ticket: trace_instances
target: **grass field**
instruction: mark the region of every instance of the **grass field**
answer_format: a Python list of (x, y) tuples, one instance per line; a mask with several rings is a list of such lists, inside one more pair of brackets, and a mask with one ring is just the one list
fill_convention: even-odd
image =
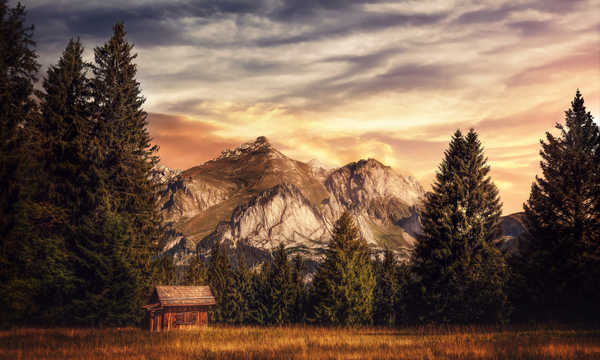
[(152, 333), (134, 328), (90, 329), (18, 329), (0, 332), (0, 359), (7, 359), (193, 359), (600, 359), (600, 330), (577, 330), (560, 327), (541, 326), (524, 328), (467, 327), (435, 328), (430, 327), (398, 329), (382, 328), (353, 328), (349, 329), (314, 327), (210, 327), (202, 329)]

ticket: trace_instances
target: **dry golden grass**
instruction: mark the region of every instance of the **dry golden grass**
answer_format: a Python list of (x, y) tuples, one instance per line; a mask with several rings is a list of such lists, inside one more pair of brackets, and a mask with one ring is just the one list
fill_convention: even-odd
[(18, 329), (0, 332), (0, 359), (171, 359), (175, 360), (184, 359), (600, 359), (600, 330), (577, 330), (542, 326), (534, 328), (514, 328), (509, 329), (478, 327), (425, 327), (400, 329), (376, 328), (272, 327), (213, 327), (157, 333), (152, 333), (134, 328), (92, 329)]

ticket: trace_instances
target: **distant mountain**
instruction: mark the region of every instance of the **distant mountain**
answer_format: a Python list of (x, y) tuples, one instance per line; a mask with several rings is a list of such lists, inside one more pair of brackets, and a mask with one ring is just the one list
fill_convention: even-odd
[(418, 210), (425, 190), (413, 177), (401, 175), (374, 159), (361, 160), (336, 169), (329, 169), (316, 160), (305, 163), (287, 157), (272, 146), (264, 136), (235, 149), (223, 151), (220, 156), (203, 164), (181, 172), (171, 172), (163, 168), (164, 177), (161, 199), (163, 216), (172, 226), (171, 234), (162, 246), (181, 263), (194, 251), (207, 255), (215, 241), (219, 241), (234, 252), (243, 253), (249, 261), (259, 260), (280, 243), (306, 255), (309, 259), (318, 256), (330, 238), (333, 223), (346, 209), (353, 214), (364, 237), (374, 249), (388, 247), (400, 251), (413, 244), (420, 229)]
[[(400, 253), (412, 246), (421, 230), (419, 212), (425, 192), (422, 186), (411, 176), (403, 175), (374, 159), (360, 160), (336, 169), (330, 169), (316, 160), (305, 163), (289, 158), (273, 147), (264, 136), (237, 148), (223, 151), (220, 156), (201, 165), (182, 171), (161, 167), (158, 172), (162, 183), (161, 200), (163, 217), (172, 226), (162, 248), (182, 264), (195, 252), (207, 255), (215, 242), (219, 241), (234, 254), (243, 254), (250, 263), (264, 259), (270, 250), (282, 243), (294, 252), (300, 252), (309, 260), (318, 257), (329, 240), (334, 222), (346, 210), (352, 213), (363, 236), (374, 250), (388, 247)], [(502, 217), (503, 248), (511, 248), (523, 228), (520, 213)]]
[(502, 244), (501, 248), (506, 251), (513, 253), (517, 250), (519, 237), (525, 230), (524, 221), (523, 223), (524, 212), (520, 212), (501, 217), (501, 224), (503, 232), (503, 236), (501, 240)]

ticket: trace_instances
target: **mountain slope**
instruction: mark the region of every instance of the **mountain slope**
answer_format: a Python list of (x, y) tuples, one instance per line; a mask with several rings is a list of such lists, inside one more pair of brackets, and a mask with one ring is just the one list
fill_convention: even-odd
[(289, 158), (277, 150), (263, 136), (236, 149), (225, 151), (217, 158), (182, 172), (168, 180), (161, 193), (163, 216), (173, 225), (174, 233), (164, 246), (180, 261), (195, 250), (205, 254), (217, 240), (232, 250), (244, 253), (251, 260), (260, 258), (280, 243), (305, 253), (309, 258), (317, 256), (328, 240), (333, 223), (346, 209), (353, 214), (365, 239), (375, 248), (388, 247), (399, 249), (410, 245), (419, 229), (417, 208), (425, 191), (415, 179), (399, 175), (390, 168), (373, 159), (358, 161), (337, 169), (326, 169), (315, 160), (307, 164)]

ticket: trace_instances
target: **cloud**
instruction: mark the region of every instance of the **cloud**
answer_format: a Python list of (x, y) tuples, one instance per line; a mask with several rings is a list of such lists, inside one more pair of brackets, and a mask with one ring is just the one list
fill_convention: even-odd
[[(392, 27), (403, 26), (423, 26), (437, 23), (444, 19), (445, 14), (376, 14), (362, 13), (363, 16), (353, 16), (349, 19), (340, 18), (333, 26), (324, 26), (294, 35), (290, 36), (278, 36), (260, 39), (256, 41), (256, 45), (265, 47), (286, 45), (304, 42), (315, 41), (348, 35), (354, 33), (370, 31), (375, 31)], [(350, 21), (354, 18), (358, 19), (354, 21)]]
[(523, 86), (538, 85), (542, 83), (553, 82), (561, 77), (574, 72), (592, 72), (592, 76), (594, 76), (600, 81), (600, 76), (599, 72), (600, 66), (600, 53), (597, 43), (591, 43), (574, 51), (570, 54), (553, 61), (540, 65), (528, 67), (516, 74), (510, 77), (505, 83), (509, 86)]
[(240, 140), (228, 138), (223, 138), (216, 134), (219, 127), (212, 124), (198, 121), (194, 121), (182, 116), (175, 116), (164, 114), (150, 113), (148, 117), (149, 129), (153, 142), (160, 145), (159, 155), (161, 159), (161, 163), (173, 168), (177, 168), (186, 169), (192, 166), (201, 164), (217, 156), (225, 149), (235, 147), (240, 143)]
[(264, 134), (288, 155), (305, 161), (316, 158), (335, 167), (370, 156), (430, 183), (452, 133), (458, 128), (466, 130), (473, 126), (479, 133), (491, 163), (493, 179), (498, 182), (506, 211), (518, 209), (527, 196), (531, 182), (537, 171), (539, 140), (562, 116), (577, 88), (581, 88), (589, 109), (597, 118), (600, 111), (600, 20), (594, 12), (597, 0), (564, 1), (504, 0), (431, 1), (321, 0), (210, 0), (202, 1), (134, 0), (128, 1), (32, 0), (24, 2), (29, 12), (28, 21), (35, 23), (41, 63), (45, 66), (55, 62), (70, 36), (80, 36), (87, 49), (86, 60), (92, 60), (92, 48), (107, 40), (116, 21), (125, 20), (129, 40), (136, 45), (138, 74), (150, 116), (150, 131), (161, 150), (162, 161), (168, 166), (186, 168), (207, 161), (223, 150)]

